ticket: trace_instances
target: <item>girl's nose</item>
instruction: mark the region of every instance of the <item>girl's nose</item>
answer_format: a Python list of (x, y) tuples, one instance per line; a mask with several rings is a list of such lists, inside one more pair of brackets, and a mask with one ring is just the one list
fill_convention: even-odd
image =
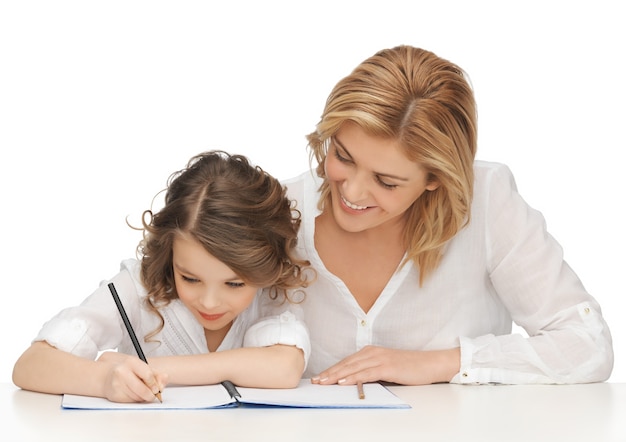
[(205, 309), (209, 310), (214, 308), (220, 305), (220, 297), (217, 289), (210, 289), (205, 290), (201, 297), (200, 302)]

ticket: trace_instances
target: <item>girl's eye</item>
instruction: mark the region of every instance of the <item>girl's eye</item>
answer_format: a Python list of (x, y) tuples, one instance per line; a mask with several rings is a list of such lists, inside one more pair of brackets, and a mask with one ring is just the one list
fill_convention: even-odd
[(229, 287), (234, 288), (240, 288), (245, 286), (245, 283), (243, 282), (228, 282), (226, 283)]
[(377, 175), (376, 179), (379, 184), (383, 187), (387, 189), (394, 189), (398, 186), (395, 184), (390, 184), (385, 182), (378, 176)]
[(195, 283), (199, 282), (199, 280), (194, 278), (189, 277), (184, 275), (181, 275), (181, 279), (186, 282), (191, 283)]

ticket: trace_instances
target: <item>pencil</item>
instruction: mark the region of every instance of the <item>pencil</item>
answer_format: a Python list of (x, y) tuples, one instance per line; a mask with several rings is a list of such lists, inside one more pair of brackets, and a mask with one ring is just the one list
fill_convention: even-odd
[[(125, 326), (129, 334), (134, 347), (140, 359), (147, 364), (147, 360), (145, 356), (131, 324), (125, 310), (123, 306), (113, 283), (109, 283), (108, 286), (110, 290), (119, 312), (121, 316)], [(159, 390), (155, 395), (160, 402), (162, 402), (161, 392)]]
[(365, 396), (363, 388), (363, 383), (361, 382), (357, 382), (357, 388), (359, 399), (365, 399)]

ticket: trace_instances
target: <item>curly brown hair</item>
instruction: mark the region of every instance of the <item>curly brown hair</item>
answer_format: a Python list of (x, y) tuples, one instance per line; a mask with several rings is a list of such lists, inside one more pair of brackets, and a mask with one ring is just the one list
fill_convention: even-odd
[(148, 292), (148, 307), (161, 318), (161, 325), (146, 338), (153, 336), (163, 328), (163, 319), (158, 309), (178, 297), (174, 280), (172, 260), (174, 239), (183, 233), (190, 236), (203, 245), (207, 252), (225, 264), (248, 284), (269, 289), (270, 296), (275, 299), (282, 295), (286, 301), (291, 301), (287, 290), (305, 288), (309, 283), (305, 270), (309, 262), (295, 258), (293, 252), (300, 223), (300, 213), (286, 196), (286, 190), (279, 181), (257, 166), (253, 166), (246, 157), (217, 150), (199, 154), (190, 159), (186, 168), (174, 173), (169, 177), (164, 207), (154, 214), (150, 209), (144, 212), (142, 223), (144, 236), (137, 249), (141, 260), (141, 279)]

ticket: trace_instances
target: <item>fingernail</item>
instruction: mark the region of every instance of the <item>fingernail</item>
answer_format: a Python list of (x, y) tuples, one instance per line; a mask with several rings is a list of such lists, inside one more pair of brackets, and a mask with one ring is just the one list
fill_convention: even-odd
[(346, 382), (346, 381), (345, 377), (344, 379), (341, 379), (337, 381), (338, 384), (342, 384)]

